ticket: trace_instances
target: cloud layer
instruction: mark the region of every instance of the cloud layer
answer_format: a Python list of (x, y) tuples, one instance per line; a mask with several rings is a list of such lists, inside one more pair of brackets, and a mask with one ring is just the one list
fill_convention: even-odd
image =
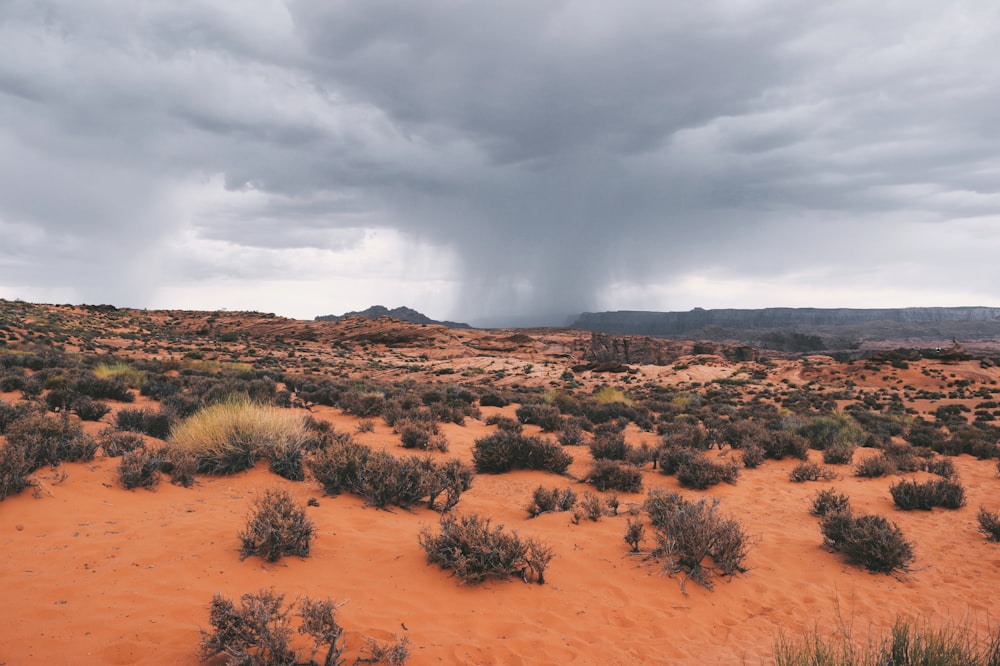
[(479, 320), (512, 315), (550, 321), (586, 309), (856, 305), (860, 306), (998, 304), (1000, 279), (1000, 137), (993, 128), (1000, 103), (1000, 8), (988, 1), (801, 4), (790, 0), (734, 0), (697, 8), (687, 3), (555, 1), (475, 2), (375, 0), (364, 2), (147, 2), (8, 0), (0, 18), (0, 296), (174, 307), (245, 307), (305, 317), (382, 303), (422, 308), (439, 317)]

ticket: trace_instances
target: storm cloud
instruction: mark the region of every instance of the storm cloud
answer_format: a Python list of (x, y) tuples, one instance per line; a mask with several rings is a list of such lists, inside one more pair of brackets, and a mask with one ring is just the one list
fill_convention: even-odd
[(587, 309), (800, 306), (998, 305), (1000, 230), (1000, 135), (993, 128), (1000, 98), (1000, 8), (992, 2), (804, 3), (787, 0), (736, 0), (708, 4), (580, 1), (455, 2), (442, 0), (149, 2), (7, 0), (0, 13), (0, 296), (158, 307), (241, 307), (304, 317), (380, 304), (418, 307), (439, 319), (553, 321)]

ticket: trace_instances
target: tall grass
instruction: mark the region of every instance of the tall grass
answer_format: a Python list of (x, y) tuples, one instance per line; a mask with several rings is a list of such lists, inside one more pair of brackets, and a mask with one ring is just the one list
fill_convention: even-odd
[(1000, 666), (1000, 625), (984, 636), (979, 635), (971, 623), (935, 627), (928, 624), (898, 618), (888, 634), (870, 637), (865, 641), (854, 640), (849, 627), (835, 637), (826, 637), (817, 632), (793, 640), (780, 634), (774, 645), (772, 663), (780, 666)]
[(145, 381), (145, 373), (133, 367), (125, 362), (114, 362), (112, 363), (101, 363), (94, 367), (93, 374), (100, 379), (121, 379), (129, 388), (136, 389), (140, 387)]
[(206, 407), (176, 425), (171, 432), (168, 445), (194, 457), (197, 462), (197, 471), (212, 474), (231, 474), (251, 468), (262, 458), (284, 465), (298, 460), (311, 435), (301, 414), (277, 407), (255, 403), (245, 397), (233, 397), (226, 401)]
[(632, 405), (632, 400), (624, 391), (615, 387), (606, 385), (597, 390), (593, 395), (593, 399), (600, 404), (621, 403), (627, 405)]

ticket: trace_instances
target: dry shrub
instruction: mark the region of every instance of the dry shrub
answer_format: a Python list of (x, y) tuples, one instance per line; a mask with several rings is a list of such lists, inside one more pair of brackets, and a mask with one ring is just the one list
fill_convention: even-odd
[(748, 469), (754, 469), (758, 467), (764, 462), (765, 457), (765, 451), (763, 447), (756, 443), (750, 443), (742, 448), (741, 454), (741, 458), (743, 466)]
[(985, 507), (981, 506), (977, 515), (978, 529), (989, 541), (996, 542), (1000, 542), (1000, 513), (987, 511)]
[(546, 471), (561, 474), (566, 471), (573, 459), (556, 443), (549, 440), (508, 431), (501, 430), (476, 440), (473, 449), (473, 460), (477, 472), (494, 473), (502, 473), (515, 469), (528, 469)]
[(739, 474), (739, 465), (735, 460), (723, 463), (713, 461), (704, 454), (699, 452), (678, 466), (676, 476), (682, 486), (698, 489), (705, 489), (721, 482), (735, 484)]
[(823, 451), (823, 462), (826, 464), (849, 464), (852, 462), (857, 446), (849, 442), (839, 442), (830, 446)]
[(641, 519), (635, 518), (628, 518), (627, 521), (624, 539), (631, 548), (631, 552), (635, 553), (639, 553), (639, 548), (645, 537), (645, 528)]
[(594, 522), (598, 521), (605, 513), (607, 505), (600, 497), (588, 491), (585, 491), (579, 502), (573, 510), (573, 522), (577, 525), (584, 517)]
[(889, 573), (895, 570), (906, 571), (914, 558), (911, 544), (904, 536), (899, 527), (881, 515), (873, 514), (855, 516), (849, 511), (828, 513), (821, 521), (821, 530), (826, 544), (844, 554), (850, 561), (859, 564), (876, 573)]
[(37, 469), (29, 459), (24, 448), (7, 444), (0, 447), (0, 501), (8, 496), (18, 494), (27, 488), (35, 485), (34, 481), (28, 478), (30, 474)]
[(603, 424), (595, 430), (594, 436), (589, 445), (592, 457), (596, 460), (608, 460), (623, 461), (628, 457), (631, 447), (626, 443), (624, 433), (619, 429), (608, 424)]
[(658, 453), (657, 460), (660, 472), (665, 475), (672, 475), (676, 473), (680, 466), (688, 462), (701, 453), (697, 450), (689, 447), (671, 445), (662, 446)]
[(119, 482), (127, 489), (133, 489), (137, 487), (152, 489), (159, 483), (162, 461), (157, 453), (140, 446), (123, 454), (118, 469)]
[[(337, 612), (347, 601), (338, 603), (329, 598), (316, 600), (306, 597), (286, 606), (284, 596), (263, 589), (257, 593), (242, 595), (239, 608), (229, 599), (220, 594), (214, 595), (210, 607), (210, 620), (213, 632), (202, 631), (200, 655), (204, 661), (223, 654), (231, 666), (341, 666), (345, 664), (344, 653), (347, 646), (345, 629), (337, 620)], [(357, 661), (402, 666), (408, 657), (408, 638), (402, 637), (389, 644), (382, 643), (367, 639), (369, 656)], [(309, 637), (312, 642), (308, 661), (303, 661), (292, 646), (293, 628), (296, 633)], [(298, 628), (294, 627), (293, 617), (299, 619)], [(320, 662), (315, 658), (322, 653)]]
[(552, 556), (551, 549), (543, 543), (532, 539), (523, 542), (515, 532), (504, 532), (502, 525), (491, 527), (489, 518), (481, 519), (475, 514), (460, 516), (449, 514), (440, 519), (440, 534), (433, 534), (426, 527), (421, 530), (418, 538), (420, 545), (426, 553), (428, 562), (450, 570), (467, 584), (476, 584), (491, 577), (503, 580), (519, 574), (526, 582), (533, 577), (540, 584), (544, 583), (544, 573)]
[(137, 433), (118, 431), (108, 429), (100, 434), (99, 444), (106, 457), (117, 457), (134, 450), (145, 446), (145, 441), (141, 435)]
[(902, 480), (892, 485), (889, 489), (895, 504), (902, 510), (930, 510), (937, 506), (949, 509), (958, 509), (965, 505), (965, 497), (964, 488), (958, 480), (953, 478), (932, 479), (922, 483), (915, 480)]
[(879, 452), (878, 454), (865, 458), (855, 466), (855, 475), (864, 478), (876, 478), (896, 473), (897, 469), (893, 458), (889, 456), (884, 452)]
[(400, 435), (401, 447), (409, 449), (432, 450), (445, 452), (449, 449), (445, 436), (440, 432), (436, 422), (406, 420), (396, 424), (395, 430)]
[(813, 500), (810, 512), (813, 516), (824, 517), (833, 513), (850, 512), (851, 508), (849, 497), (830, 488), (818, 491)]
[[(31, 473), (43, 466), (55, 466), (62, 462), (86, 462), (94, 459), (98, 445), (96, 439), (84, 433), (80, 424), (69, 420), (68, 415), (52, 416), (28, 413), (9, 424), (6, 432), (7, 448), (19, 449), (23, 453), (23, 465), (27, 466), (27, 473)], [(22, 456), (15, 454), (9, 454), (9, 460), (13, 470), (18, 469), (22, 464), (17, 462)]]
[(790, 473), (789, 479), (794, 482), (800, 482), (824, 480), (832, 480), (837, 478), (837, 474), (832, 470), (827, 469), (815, 463), (808, 462), (804, 462), (797, 465)]
[(593, 485), (600, 491), (614, 490), (631, 493), (640, 492), (642, 488), (642, 471), (634, 465), (614, 460), (599, 459), (594, 461), (586, 480)]
[(141, 433), (160, 439), (165, 439), (169, 436), (173, 419), (173, 414), (164, 410), (157, 411), (141, 408), (123, 408), (116, 413), (115, 418), (116, 425), (119, 430)]
[(295, 459), (298, 452), (305, 448), (310, 440), (311, 434), (302, 415), (291, 411), (268, 405), (257, 404), (244, 397), (234, 397), (226, 401), (206, 407), (179, 423), (171, 432), (169, 444), (193, 456), (197, 462), (197, 472), (213, 474), (233, 474), (253, 467), (261, 457), (284, 464)]
[(939, 458), (926, 461), (925, 470), (929, 473), (934, 474), (943, 478), (952, 478), (957, 476), (957, 472), (951, 459), (947, 458)]
[(274, 562), (286, 555), (304, 557), (308, 556), (314, 529), (312, 521), (308, 518), (304, 509), (296, 506), (287, 491), (276, 489), (268, 489), (255, 498), (248, 516), (246, 528), (237, 535), (242, 543), (240, 554), (243, 559), (257, 554), (269, 562)]
[(719, 500), (705, 498), (692, 502), (675, 497), (672, 508), (657, 512), (654, 524), (657, 546), (653, 555), (664, 558), (664, 568), (671, 573), (685, 572), (686, 576), (712, 590), (715, 575), (731, 576), (746, 571), (744, 564), (752, 542), (741, 525), (737, 520), (722, 515), (718, 510)]
[(359, 473), (371, 453), (371, 448), (348, 437), (333, 439), (328, 445), (310, 457), (305, 465), (320, 484), (327, 495), (335, 496), (343, 491), (356, 492), (359, 487)]
[(562, 490), (555, 488), (547, 489), (540, 485), (535, 490), (527, 509), (530, 518), (534, 518), (543, 513), (567, 511), (571, 510), (576, 503), (577, 499), (575, 492), (569, 487)]

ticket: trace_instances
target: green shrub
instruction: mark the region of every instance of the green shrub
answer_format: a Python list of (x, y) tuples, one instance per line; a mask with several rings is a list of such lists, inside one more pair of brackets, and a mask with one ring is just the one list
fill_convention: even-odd
[(642, 473), (640, 469), (633, 465), (615, 460), (604, 460), (600, 459), (594, 461), (586, 480), (593, 485), (600, 491), (614, 490), (631, 493), (640, 492), (642, 488)]
[(547, 471), (560, 474), (564, 473), (572, 461), (572, 457), (564, 451), (557, 443), (532, 436), (527, 436), (507, 431), (497, 431), (475, 441), (473, 448), (473, 460), (477, 472), (494, 473), (501, 473), (516, 469), (529, 469)]
[(260, 556), (269, 562), (274, 562), (286, 555), (305, 557), (309, 555), (314, 526), (303, 508), (296, 506), (287, 490), (268, 489), (254, 499), (245, 528), (238, 534), (241, 544), (240, 559), (256, 555)]

